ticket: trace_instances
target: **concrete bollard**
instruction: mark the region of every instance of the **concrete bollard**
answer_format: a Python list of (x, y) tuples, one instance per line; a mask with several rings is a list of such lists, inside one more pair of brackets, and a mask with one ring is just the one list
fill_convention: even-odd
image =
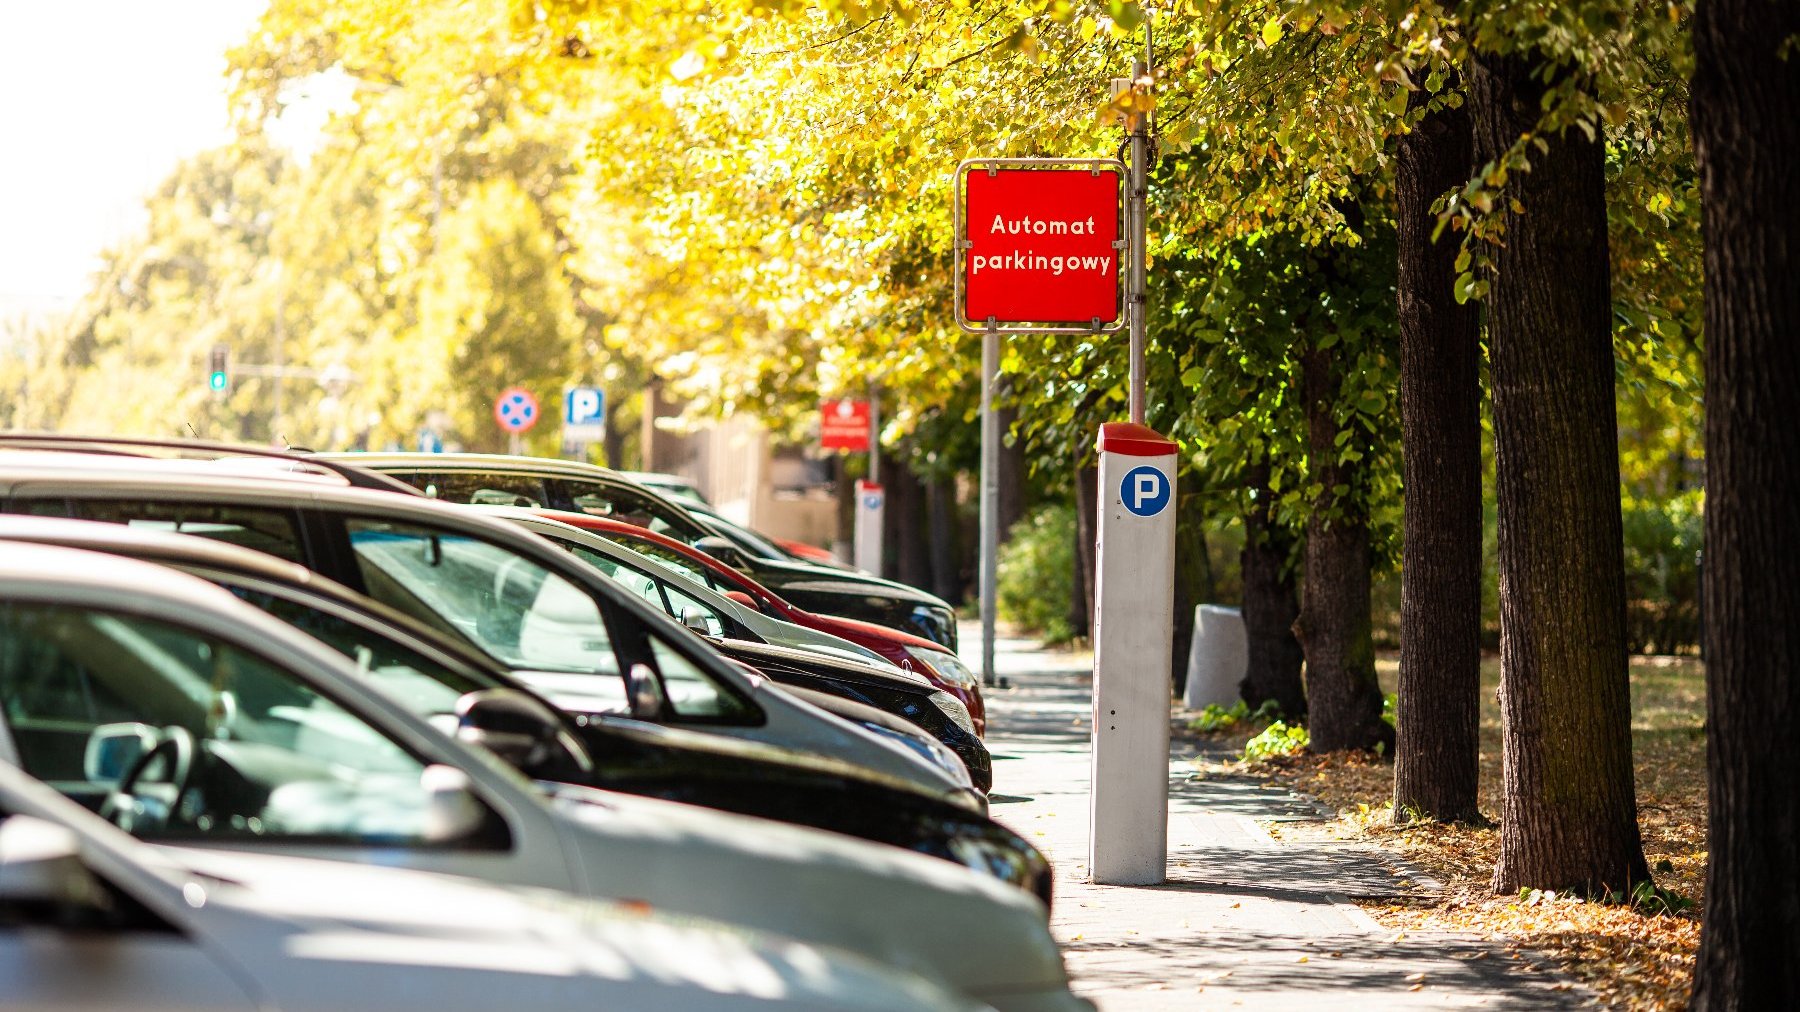
[(1196, 608), (1188, 665), (1184, 704), (1191, 709), (1202, 709), (1210, 703), (1229, 708), (1240, 698), (1240, 683), (1247, 673), (1247, 636), (1240, 609), (1216, 605), (1201, 605)]

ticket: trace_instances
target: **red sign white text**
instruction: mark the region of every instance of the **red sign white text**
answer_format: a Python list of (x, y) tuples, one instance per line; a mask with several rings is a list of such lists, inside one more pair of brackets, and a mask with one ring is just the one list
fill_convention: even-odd
[(1121, 250), (1114, 245), (1119, 238), (1120, 176), (1116, 171), (1079, 168), (1045, 169), (986, 168), (978, 166), (965, 170), (965, 248), (963, 264), (963, 318), (971, 323), (1034, 323), (1076, 325), (1114, 322), (1120, 315), (1119, 285)]

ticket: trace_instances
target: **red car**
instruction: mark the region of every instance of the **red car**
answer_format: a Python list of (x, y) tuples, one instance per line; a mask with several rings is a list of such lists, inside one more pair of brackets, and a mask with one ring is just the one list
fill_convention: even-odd
[(944, 647), (925, 638), (877, 624), (817, 614), (797, 608), (751, 578), (711, 556), (674, 539), (631, 524), (603, 517), (542, 509), (543, 516), (587, 530), (643, 554), (676, 564), (681, 570), (701, 572), (712, 588), (740, 603), (772, 617), (840, 637), (876, 653), (896, 665), (924, 676), (936, 687), (958, 698), (966, 706), (978, 734), (985, 734), (985, 710), (980, 691), (979, 677)]

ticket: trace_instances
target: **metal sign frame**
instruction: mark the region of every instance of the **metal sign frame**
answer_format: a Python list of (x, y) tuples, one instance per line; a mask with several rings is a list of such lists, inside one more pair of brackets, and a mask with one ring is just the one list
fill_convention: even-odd
[[(959, 328), (968, 333), (1093, 335), (1116, 333), (1127, 329), (1130, 314), (1125, 295), (1124, 271), (1119, 271), (1116, 285), (1118, 313), (1113, 323), (1101, 324), (1096, 317), (1093, 325), (1085, 327), (1063, 324), (1002, 323), (995, 318), (973, 321), (965, 316), (964, 289), (965, 259), (974, 242), (966, 237), (966, 181), (970, 170), (986, 168), (991, 174), (1002, 168), (1064, 171), (1085, 168), (1095, 175), (1106, 170), (1119, 173), (1121, 195), (1126, 192), (1130, 178), (1128, 166), (1117, 158), (969, 158), (957, 164), (954, 185), (954, 252), (953, 265), (955, 310)], [(1121, 200), (1117, 209), (1118, 226), (1113, 248), (1122, 253), (1128, 249), (1130, 240), (1127, 230), (1127, 200)]]

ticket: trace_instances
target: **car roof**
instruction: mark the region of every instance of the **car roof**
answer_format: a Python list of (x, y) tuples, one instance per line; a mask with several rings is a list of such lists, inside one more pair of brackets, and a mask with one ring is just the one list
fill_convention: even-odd
[[(17, 462), (0, 453), (0, 496), (16, 496), (23, 492), (34, 498), (145, 499), (263, 505), (275, 508), (309, 508), (332, 512), (350, 512), (403, 522), (427, 517), (431, 523), (500, 542), (523, 554), (537, 553), (540, 562), (555, 560), (552, 567), (587, 576), (589, 567), (515, 524), (468, 508), (417, 496), (400, 496), (362, 489), (320, 484), (136, 470), (110, 470), (99, 465), (87, 470), (35, 467), (21, 459), (38, 455), (19, 454)], [(606, 588), (610, 604), (659, 629), (681, 629), (672, 619), (595, 571), (590, 582)], [(732, 686), (742, 689), (742, 678), (723, 657), (710, 657), (715, 671), (729, 671)]]
[(195, 439), (165, 439), (141, 437), (10, 431), (0, 433), (0, 449), (26, 450), (167, 460), (212, 461), (216, 466), (229, 465), (256, 474), (299, 474), (321, 477), (333, 476), (352, 486), (417, 495), (418, 491), (398, 480), (299, 449), (277, 450), (272, 448)]
[(203, 537), (118, 524), (65, 518), (0, 514), (0, 540), (60, 546), (116, 554), (162, 565), (211, 570), (312, 594), (376, 619), (482, 670), (486, 676), (506, 671), (503, 665), (472, 643), (449, 635), (303, 566), (261, 552)]

